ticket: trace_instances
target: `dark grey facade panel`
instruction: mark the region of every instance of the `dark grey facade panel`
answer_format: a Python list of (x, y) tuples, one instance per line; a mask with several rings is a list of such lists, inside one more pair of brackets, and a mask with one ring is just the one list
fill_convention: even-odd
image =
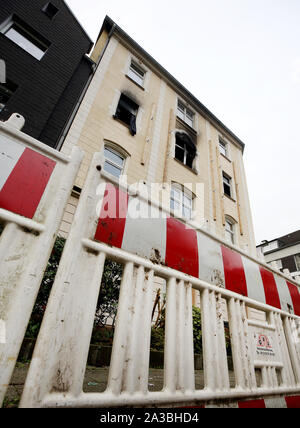
[[(73, 110), (91, 72), (91, 62), (85, 60), (85, 55), (91, 51), (92, 42), (63, 0), (54, 0), (50, 2), (57, 10), (53, 17), (43, 11), (50, 1), (44, 0), (1, 0), (0, 15), (0, 59), (5, 60), (7, 79), (18, 87), (0, 113), (0, 120), (7, 120), (11, 114), (17, 112), (24, 116), (26, 121), (23, 131), (53, 147), (57, 145), (57, 140)], [(20, 47), (1, 32), (1, 26), (11, 20), (16, 20), (25, 26), (25, 31), (34, 32), (34, 37), (48, 42), (47, 49), (43, 57), (39, 60)]]

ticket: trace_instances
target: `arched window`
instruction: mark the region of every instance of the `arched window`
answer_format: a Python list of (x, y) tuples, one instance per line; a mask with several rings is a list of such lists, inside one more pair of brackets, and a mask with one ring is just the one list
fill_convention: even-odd
[(119, 179), (124, 172), (127, 157), (130, 155), (124, 150), (111, 143), (105, 143), (104, 150), (104, 171), (110, 174)]
[(182, 132), (177, 132), (176, 134), (175, 153), (175, 158), (190, 168), (193, 168), (197, 152), (196, 147), (192, 140), (191, 139), (186, 133)]

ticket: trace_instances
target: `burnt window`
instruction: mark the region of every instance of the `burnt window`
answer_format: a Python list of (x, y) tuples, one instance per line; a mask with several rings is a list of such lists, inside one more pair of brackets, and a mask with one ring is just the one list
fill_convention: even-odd
[(137, 130), (136, 129), (136, 119), (139, 107), (137, 104), (125, 95), (121, 93), (121, 95), (117, 109), (114, 118), (119, 120), (121, 121), (129, 127), (130, 131), (133, 136), (136, 135)]
[(42, 10), (50, 19), (53, 19), (56, 14), (58, 13), (59, 9), (50, 2), (46, 4)]
[(190, 168), (193, 168), (196, 155), (196, 147), (188, 135), (187, 134), (178, 132), (176, 135), (175, 154), (175, 158)]
[(17, 85), (8, 80), (7, 81), (6, 83), (0, 83), (0, 114), (5, 107), (7, 103), (17, 89)]

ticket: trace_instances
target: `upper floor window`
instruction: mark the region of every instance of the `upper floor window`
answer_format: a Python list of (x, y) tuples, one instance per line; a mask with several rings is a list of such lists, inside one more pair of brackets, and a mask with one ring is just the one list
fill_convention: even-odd
[(139, 107), (137, 104), (125, 95), (121, 93), (121, 95), (117, 109), (114, 118), (119, 120), (121, 121), (129, 127), (130, 131), (133, 136), (136, 135), (137, 130), (136, 127), (136, 119)]
[(220, 153), (226, 157), (228, 157), (228, 144), (221, 139), (219, 139), (219, 147)]
[(175, 153), (175, 158), (190, 168), (193, 168), (196, 155), (197, 152), (195, 144), (192, 141), (188, 135), (182, 132), (177, 132), (176, 134)]
[(188, 220), (191, 220), (192, 216), (193, 204), (193, 196), (191, 192), (183, 186), (174, 182), (172, 185), (171, 192), (170, 209), (179, 217), (183, 217)]
[(104, 151), (104, 171), (110, 174), (119, 179), (121, 176), (124, 170), (125, 162), (125, 156), (118, 151), (108, 146), (105, 146)]
[(144, 69), (134, 61), (132, 60), (127, 74), (131, 79), (139, 85), (143, 87), (144, 83), (146, 73)]
[(178, 101), (177, 114), (177, 116), (181, 119), (187, 124), (191, 127), (193, 128), (194, 124), (194, 113), (180, 101)]
[(27, 25), (17, 18), (13, 18), (2, 28), (1, 32), (8, 38), (27, 52), (40, 61), (42, 58), (51, 44), (41, 36)]
[(17, 85), (16, 85), (10, 81), (5, 82), (7, 83), (0, 83), (0, 113), (3, 109), (4, 111), (5, 106), (16, 90), (17, 89)]
[(51, 19), (53, 19), (56, 14), (58, 13), (59, 9), (50, 2), (48, 2), (44, 7), (43, 9), (42, 9), (45, 14)]
[(234, 221), (228, 218), (226, 218), (225, 223), (225, 237), (226, 241), (232, 244), (235, 244), (236, 239), (235, 238), (235, 225)]
[(299, 254), (294, 257), (296, 266), (296, 270), (299, 271), (300, 271), (300, 254)]
[(233, 194), (232, 187), (232, 179), (224, 173), (223, 174), (223, 182), (224, 194), (232, 198)]

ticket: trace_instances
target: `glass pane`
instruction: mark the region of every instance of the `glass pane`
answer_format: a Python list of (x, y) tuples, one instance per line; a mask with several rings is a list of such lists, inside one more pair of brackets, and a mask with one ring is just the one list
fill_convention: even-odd
[(190, 153), (187, 153), (186, 160), (186, 164), (189, 168), (193, 168), (194, 158), (195, 158), (194, 154)]
[(227, 156), (227, 150), (226, 145), (225, 145), (222, 143), (219, 144), (220, 152), (221, 153), (225, 156)]
[(192, 199), (189, 197), (185, 195), (183, 197), (183, 204), (187, 207), (189, 208), (192, 207)]
[(192, 119), (188, 117), (187, 116), (185, 121), (189, 126), (193, 127), (193, 119)]
[(186, 207), (183, 207), (183, 215), (186, 219), (190, 220), (191, 218), (191, 209)]
[(185, 153), (183, 148), (176, 146), (175, 155), (176, 159), (182, 162), (183, 164), (184, 162), (184, 157)]
[(37, 59), (40, 60), (43, 56), (46, 53), (18, 32), (15, 28), (11, 27), (5, 34), (8, 38), (18, 45)]
[(234, 236), (232, 232), (226, 231), (225, 233), (225, 237), (227, 241), (233, 244), (234, 244)]
[(104, 153), (106, 159), (111, 161), (114, 163), (115, 163), (121, 167), (123, 167), (124, 162), (124, 158), (123, 158), (107, 148), (105, 148)]
[(175, 212), (180, 214), (181, 212), (181, 205), (177, 202), (172, 199), (171, 200), (171, 205), (170, 203), (171, 209), (171, 210), (175, 211)]
[(120, 178), (122, 170), (106, 161), (105, 160), (104, 169), (106, 172), (111, 174), (117, 178)]
[(142, 77), (141, 75), (130, 68), (130, 70), (128, 72), (128, 76), (132, 79), (137, 83), (142, 86), (143, 84), (144, 78), (144, 74)]
[(175, 199), (179, 201), (181, 201), (181, 193), (182, 193), (180, 189), (179, 189), (174, 186), (173, 188), (172, 186), (171, 194), (173, 199)]

